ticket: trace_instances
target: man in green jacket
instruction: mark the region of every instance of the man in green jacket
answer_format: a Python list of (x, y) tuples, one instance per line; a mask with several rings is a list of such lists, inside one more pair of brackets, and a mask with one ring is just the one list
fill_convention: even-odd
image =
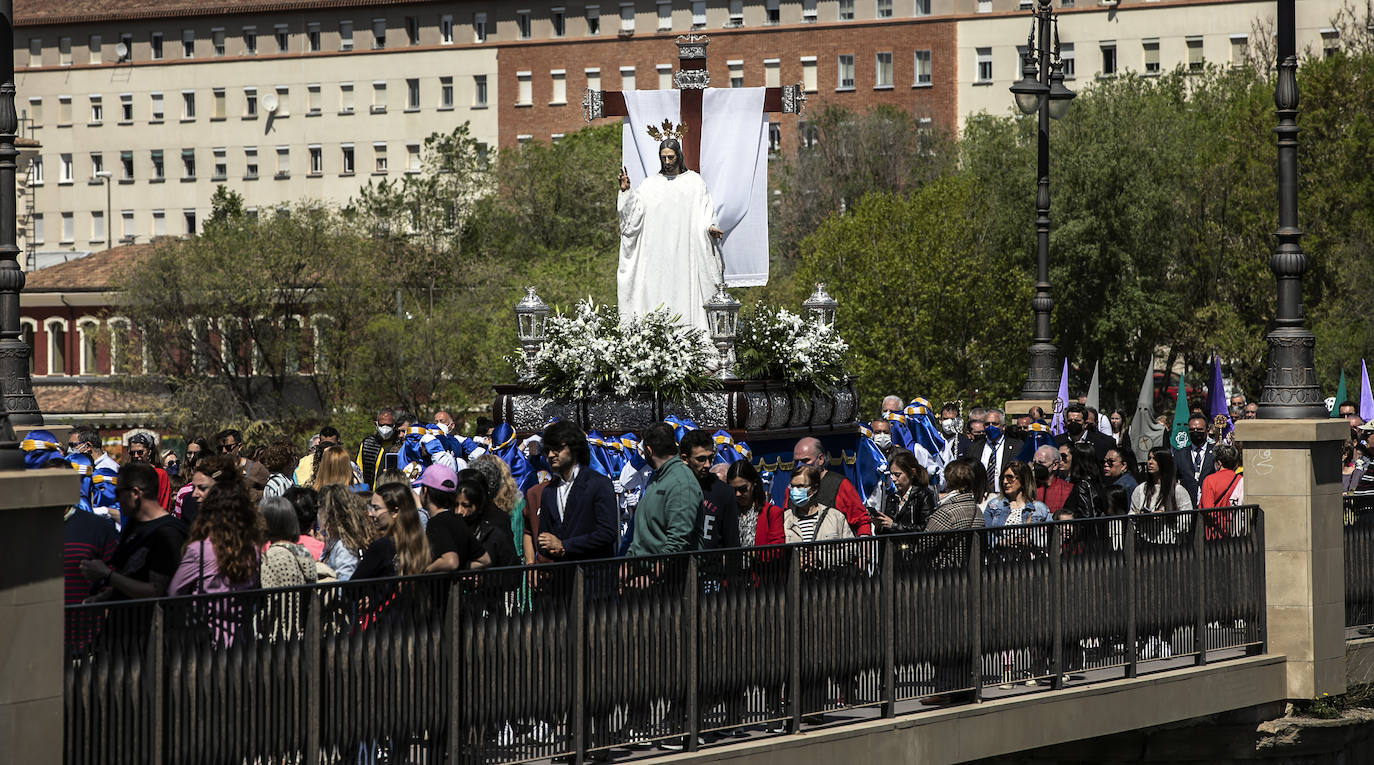
[(651, 480), (645, 487), (634, 517), (633, 539), (627, 551), (628, 556), (643, 556), (694, 550), (699, 549), (702, 520), (702, 493), (694, 472), (678, 457), (674, 429), (666, 423), (658, 423), (647, 430), (641, 442), (647, 460), (654, 470)]

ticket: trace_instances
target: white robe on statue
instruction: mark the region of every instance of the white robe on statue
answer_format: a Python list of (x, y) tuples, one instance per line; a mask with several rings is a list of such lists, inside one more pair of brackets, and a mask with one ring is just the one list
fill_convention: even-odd
[(715, 208), (701, 176), (689, 170), (673, 178), (658, 174), (649, 176), (636, 188), (618, 193), (618, 213), (621, 242), (617, 273), (618, 305), (621, 318), (646, 314), (661, 307), (680, 317), (682, 324), (701, 329), (709, 334), (704, 306), (723, 279), (723, 262), (707, 230), (716, 223)]

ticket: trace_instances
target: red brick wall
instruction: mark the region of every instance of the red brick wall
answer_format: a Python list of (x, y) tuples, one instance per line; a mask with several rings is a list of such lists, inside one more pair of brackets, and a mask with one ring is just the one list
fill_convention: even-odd
[[(710, 31), (707, 61), (712, 87), (729, 87), (728, 60), (742, 60), (745, 87), (765, 85), (764, 58), (779, 58), (780, 84), (793, 84), (803, 81), (802, 55), (817, 57), (817, 92), (807, 94), (806, 110), (813, 113), (831, 104), (858, 110), (881, 104), (897, 106), (917, 117), (931, 117), (935, 126), (953, 129), (956, 125), (956, 22), (921, 19), (880, 21), (871, 24), (809, 25)], [(547, 141), (553, 133), (570, 133), (585, 125), (580, 104), (586, 83), (585, 68), (599, 67), (602, 90), (619, 90), (621, 82), (619, 67), (634, 65), (637, 89), (657, 89), (657, 65), (670, 64), (676, 72), (678, 64), (675, 34), (639, 35), (629, 39), (561, 40), (502, 45), (498, 52), (499, 141), (502, 147), (514, 145), (519, 134)], [(913, 89), (914, 51), (929, 49), (932, 54), (932, 86)], [(893, 88), (874, 90), (876, 52), (893, 53)], [(855, 55), (855, 90), (836, 92), (838, 54)], [(778, 114), (784, 153), (794, 149), (798, 117)], [(553, 69), (566, 69), (567, 105), (551, 106)], [(519, 71), (531, 71), (532, 106), (516, 106)]]

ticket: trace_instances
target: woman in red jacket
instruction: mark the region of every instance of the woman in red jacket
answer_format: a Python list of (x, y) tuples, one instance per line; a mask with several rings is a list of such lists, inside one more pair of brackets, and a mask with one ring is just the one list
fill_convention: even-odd
[(739, 512), (740, 542), (742, 547), (774, 545), (784, 544), (782, 509), (769, 501), (758, 472), (748, 460), (740, 460), (731, 464), (726, 474), (726, 483), (733, 489)]

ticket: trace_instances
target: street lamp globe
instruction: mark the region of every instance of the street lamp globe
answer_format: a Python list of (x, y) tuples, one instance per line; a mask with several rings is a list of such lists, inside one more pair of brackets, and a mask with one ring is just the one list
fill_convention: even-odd
[(1010, 90), (1014, 96), (1017, 107), (1024, 114), (1028, 115), (1037, 112), (1042, 102), (1050, 94), (1050, 88), (1038, 80), (1036, 63), (1029, 45), (1023, 57), (1023, 78), (1011, 86)]
[(1064, 86), (1063, 62), (1055, 62), (1051, 67), (1049, 94), (1049, 114), (1052, 119), (1060, 119), (1067, 113), (1071, 100), (1076, 97), (1076, 93)]
[(523, 349), (526, 362), (532, 362), (536, 354), (545, 341), (545, 326), (551, 309), (537, 296), (534, 286), (526, 287), (526, 295), (515, 307), (518, 338)]

